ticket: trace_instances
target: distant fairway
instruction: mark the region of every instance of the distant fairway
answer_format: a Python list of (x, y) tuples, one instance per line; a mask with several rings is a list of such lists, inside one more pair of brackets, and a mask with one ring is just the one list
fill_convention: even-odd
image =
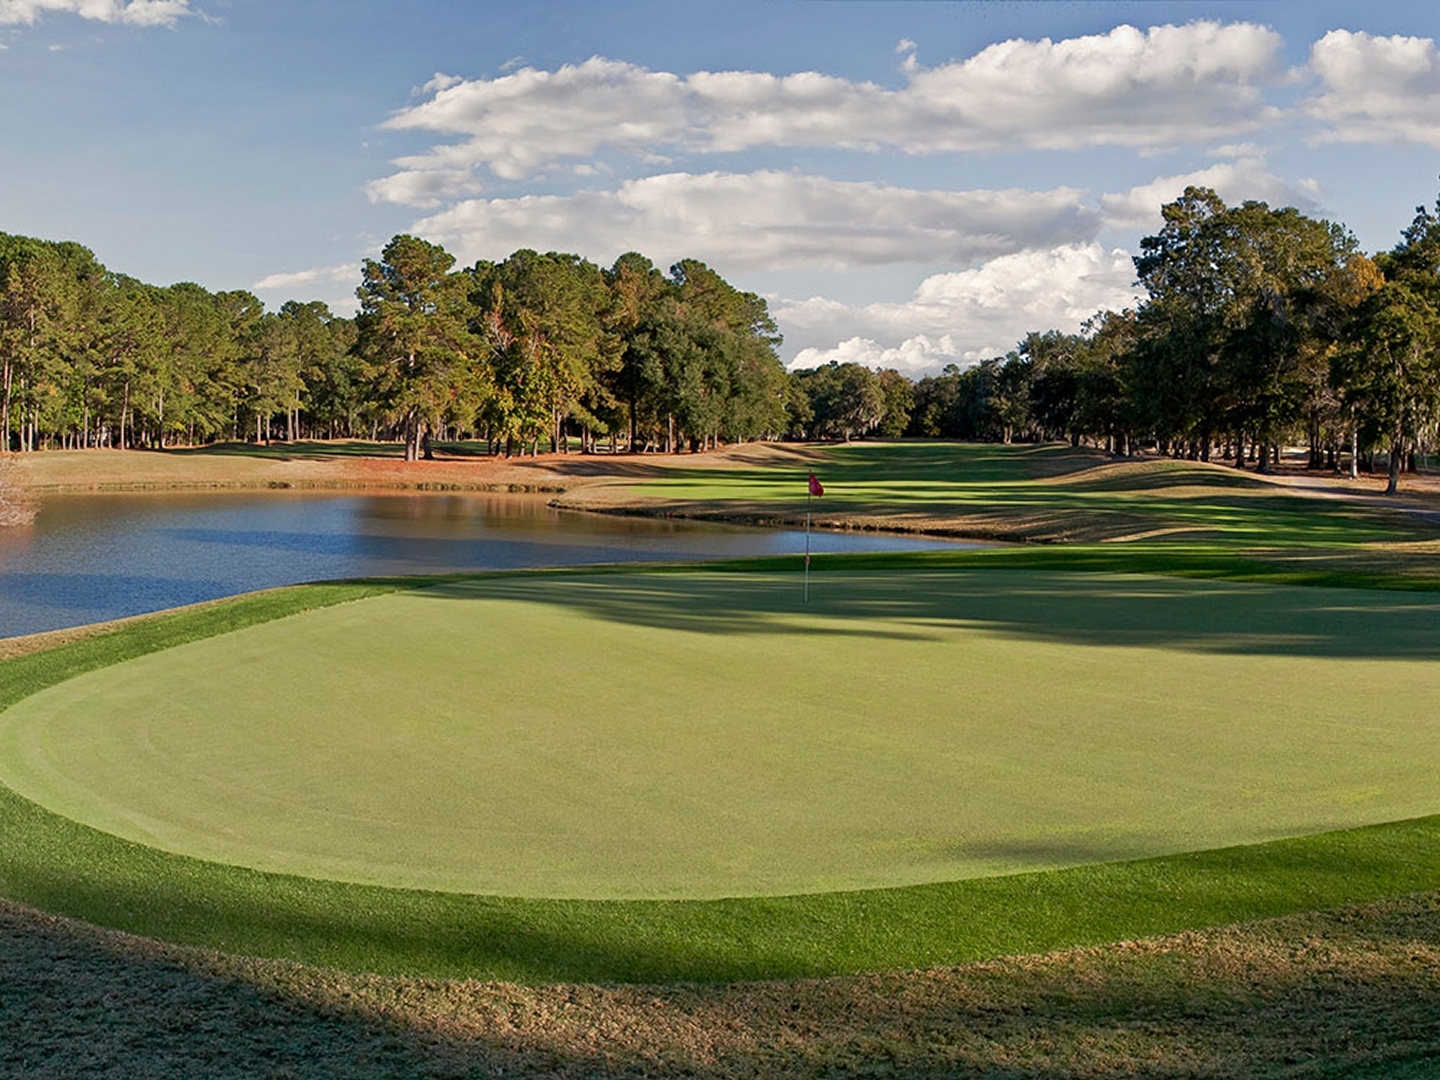
[(55, 812), (132, 840), (222, 863), (345, 881), (513, 896), (607, 898), (752, 896), (937, 882), (1253, 842), (1440, 812), (1440, 599), (1433, 595), (1299, 588), (1136, 576), (981, 569), (817, 574), (808, 608), (792, 576), (704, 571), (498, 577), (371, 597), (163, 650), (65, 681), (17, 704), (0, 716), (0, 781)]

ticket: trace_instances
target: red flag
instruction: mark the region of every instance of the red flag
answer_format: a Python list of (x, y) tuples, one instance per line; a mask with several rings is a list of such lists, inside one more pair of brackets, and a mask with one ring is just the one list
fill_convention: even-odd
[(812, 471), (809, 475), (809, 493), (813, 496), (823, 496), (824, 492), (823, 487)]

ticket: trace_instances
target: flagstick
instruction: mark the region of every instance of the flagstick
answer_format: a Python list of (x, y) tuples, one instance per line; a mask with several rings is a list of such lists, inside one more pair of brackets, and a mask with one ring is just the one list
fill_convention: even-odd
[(812, 492), (807, 491), (807, 508), (805, 554), (804, 571), (804, 602), (808, 604), (808, 578), (810, 562), (810, 533)]

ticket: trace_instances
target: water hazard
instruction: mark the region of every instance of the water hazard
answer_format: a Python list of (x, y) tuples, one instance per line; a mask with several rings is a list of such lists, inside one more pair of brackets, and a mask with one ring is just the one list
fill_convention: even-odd
[[(548, 508), (543, 496), (465, 494), (165, 493), (47, 495), (33, 525), (0, 530), (0, 638), (81, 625), (287, 584), (350, 577), (644, 561), (690, 560), (805, 551), (804, 532), (573, 513)], [(810, 538), (813, 552), (909, 550), (954, 546), (954, 542), (930, 539), (816, 532)]]

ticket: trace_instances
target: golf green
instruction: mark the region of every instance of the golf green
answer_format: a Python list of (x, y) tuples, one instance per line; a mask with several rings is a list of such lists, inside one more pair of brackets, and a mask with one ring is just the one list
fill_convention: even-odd
[(793, 578), (761, 573), (686, 572), (500, 576), (372, 597), (183, 645), (82, 675), (25, 699), (0, 716), (0, 781), (51, 810), (128, 839), (224, 863), (346, 881), (509, 896), (696, 898), (828, 891), (952, 880), (1245, 843), (1440, 812), (1440, 596), (1297, 588), (1158, 577), (980, 569), (816, 574), (806, 605)]

